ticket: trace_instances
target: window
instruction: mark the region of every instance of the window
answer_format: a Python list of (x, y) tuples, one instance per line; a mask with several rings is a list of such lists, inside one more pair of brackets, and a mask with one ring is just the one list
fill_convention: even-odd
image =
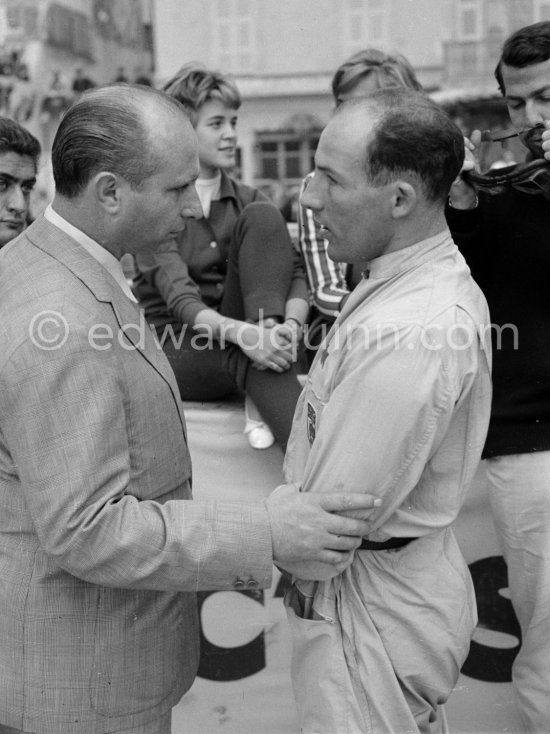
[(254, 49), (254, 12), (255, 8), (249, 0), (219, 0), (213, 6), (214, 11), (211, 20), (214, 36), (214, 47), (217, 51), (214, 63), (225, 71), (232, 73), (245, 73), (250, 72), (253, 66), (255, 54)]
[(459, 33), (460, 40), (479, 40), (481, 32), (480, 23), (480, 9), (477, 0), (463, 0), (460, 5), (459, 10), (459, 21), (458, 25)]
[(383, 42), (384, 38), (384, 17), (382, 13), (371, 13), (368, 20), (369, 32), (369, 38), (374, 42)]
[(297, 136), (294, 132), (282, 132), (257, 133), (255, 183), (258, 185), (267, 183), (271, 180), (276, 180), (288, 185), (299, 184), (303, 178), (314, 168), (314, 156), (321, 131), (312, 131), (304, 135)]
[(26, 38), (33, 38), (37, 36), (38, 30), (38, 9), (35, 2), (30, 2), (26, 3), (21, 0), (10, 0), (6, 5), (6, 16), (8, 27), (12, 29), (22, 30)]
[(386, 29), (387, 21), (387, 3), (383, 0), (345, 0), (342, 5), (343, 51), (344, 55), (350, 55), (370, 45), (384, 46), (388, 41)]
[(538, 2), (536, 10), (536, 14), (535, 21), (546, 21), (550, 20), (550, 3), (547, 0)]
[(92, 58), (92, 44), (89, 20), (84, 14), (72, 10), (54, 2), (48, 9), (46, 19), (47, 40), (49, 44), (68, 51), (86, 58)]

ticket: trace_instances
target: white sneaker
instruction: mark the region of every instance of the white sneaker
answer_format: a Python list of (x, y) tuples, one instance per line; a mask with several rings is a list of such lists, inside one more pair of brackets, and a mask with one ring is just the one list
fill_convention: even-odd
[(254, 420), (247, 418), (244, 430), (243, 432), (247, 437), (249, 443), (252, 448), (261, 450), (271, 447), (275, 442), (275, 438), (269, 427), (264, 422)]

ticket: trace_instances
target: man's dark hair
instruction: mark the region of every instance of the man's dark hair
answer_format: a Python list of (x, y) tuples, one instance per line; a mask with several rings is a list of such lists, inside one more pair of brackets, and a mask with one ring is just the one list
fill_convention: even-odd
[(32, 158), (36, 168), (41, 151), (41, 147), (39, 141), (27, 130), (17, 122), (9, 118), (0, 117), (0, 154), (9, 152), (13, 152), (19, 155), (28, 156)]
[(453, 182), (460, 172), (464, 159), (464, 139), (461, 131), (444, 110), (421, 93), (404, 88), (388, 88), (378, 90), (363, 98), (349, 100), (338, 109), (343, 110), (350, 106), (363, 106), (375, 116), (375, 123), (367, 146), (366, 157), (367, 176), (374, 186), (385, 185), (403, 176), (410, 176), (418, 181), (429, 201), (445, 201)]
[(550, 21), (542, 21), (522, 28), (511, 34), (504, 43), (500, 59), (495, 69), (494, 73), (499, 89), (504, 96), (505, 87), (502, 75), (502, 64), (516, 68), (522, 68), (546, 61), (550, 58)]
[(162, 92), (151, 87), (127, 84), (111, 84), (87, 91), (70, 107), (60, 123), (52, 146), (52, 165), (56, 191), (67, 198), (78, 196), (92, 177), (100, 171), (109, 171), (121, 176), (134, 188), (139, 188), (148, 177), (154, 173), (158, 165), (151, 133), (145, 122), (145, 112), (148, 108), (159, 105), (176, 116), (187, 120), (184, 109), (178, 102)]

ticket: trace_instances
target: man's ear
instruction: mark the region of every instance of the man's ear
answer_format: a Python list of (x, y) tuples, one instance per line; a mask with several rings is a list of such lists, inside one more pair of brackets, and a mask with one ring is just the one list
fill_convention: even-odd
[(103, 171), (96, 174), (92, 180), (92, 185), (95, 192), (98, 203), (108, 212), (112, 214), (117, 214), (120, 209), (122, 201), (122, 182), (119, 176), (107, 171)]
[(394, 219), (398, 219), (408, 215), (415, 207), (417, 203), (417, 192), (413, 185), (406, 181), (402, 180), (398, 180), (394, 184), (392, 203), (392, 216)]

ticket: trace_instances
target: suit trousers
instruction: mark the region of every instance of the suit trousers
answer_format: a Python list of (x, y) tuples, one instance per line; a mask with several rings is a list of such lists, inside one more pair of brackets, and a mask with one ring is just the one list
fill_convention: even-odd
[[(169, 711), (160, 718), (138, 727), (138, 728), (133, 727), (131, 730), (127, 729), (116, 732), (103, 732), (97, 734), (171, 734), (171, 725), (172, 713)], [(0, 734), (34, 734), (31, 732), (27, 732), (0, 724)]]

